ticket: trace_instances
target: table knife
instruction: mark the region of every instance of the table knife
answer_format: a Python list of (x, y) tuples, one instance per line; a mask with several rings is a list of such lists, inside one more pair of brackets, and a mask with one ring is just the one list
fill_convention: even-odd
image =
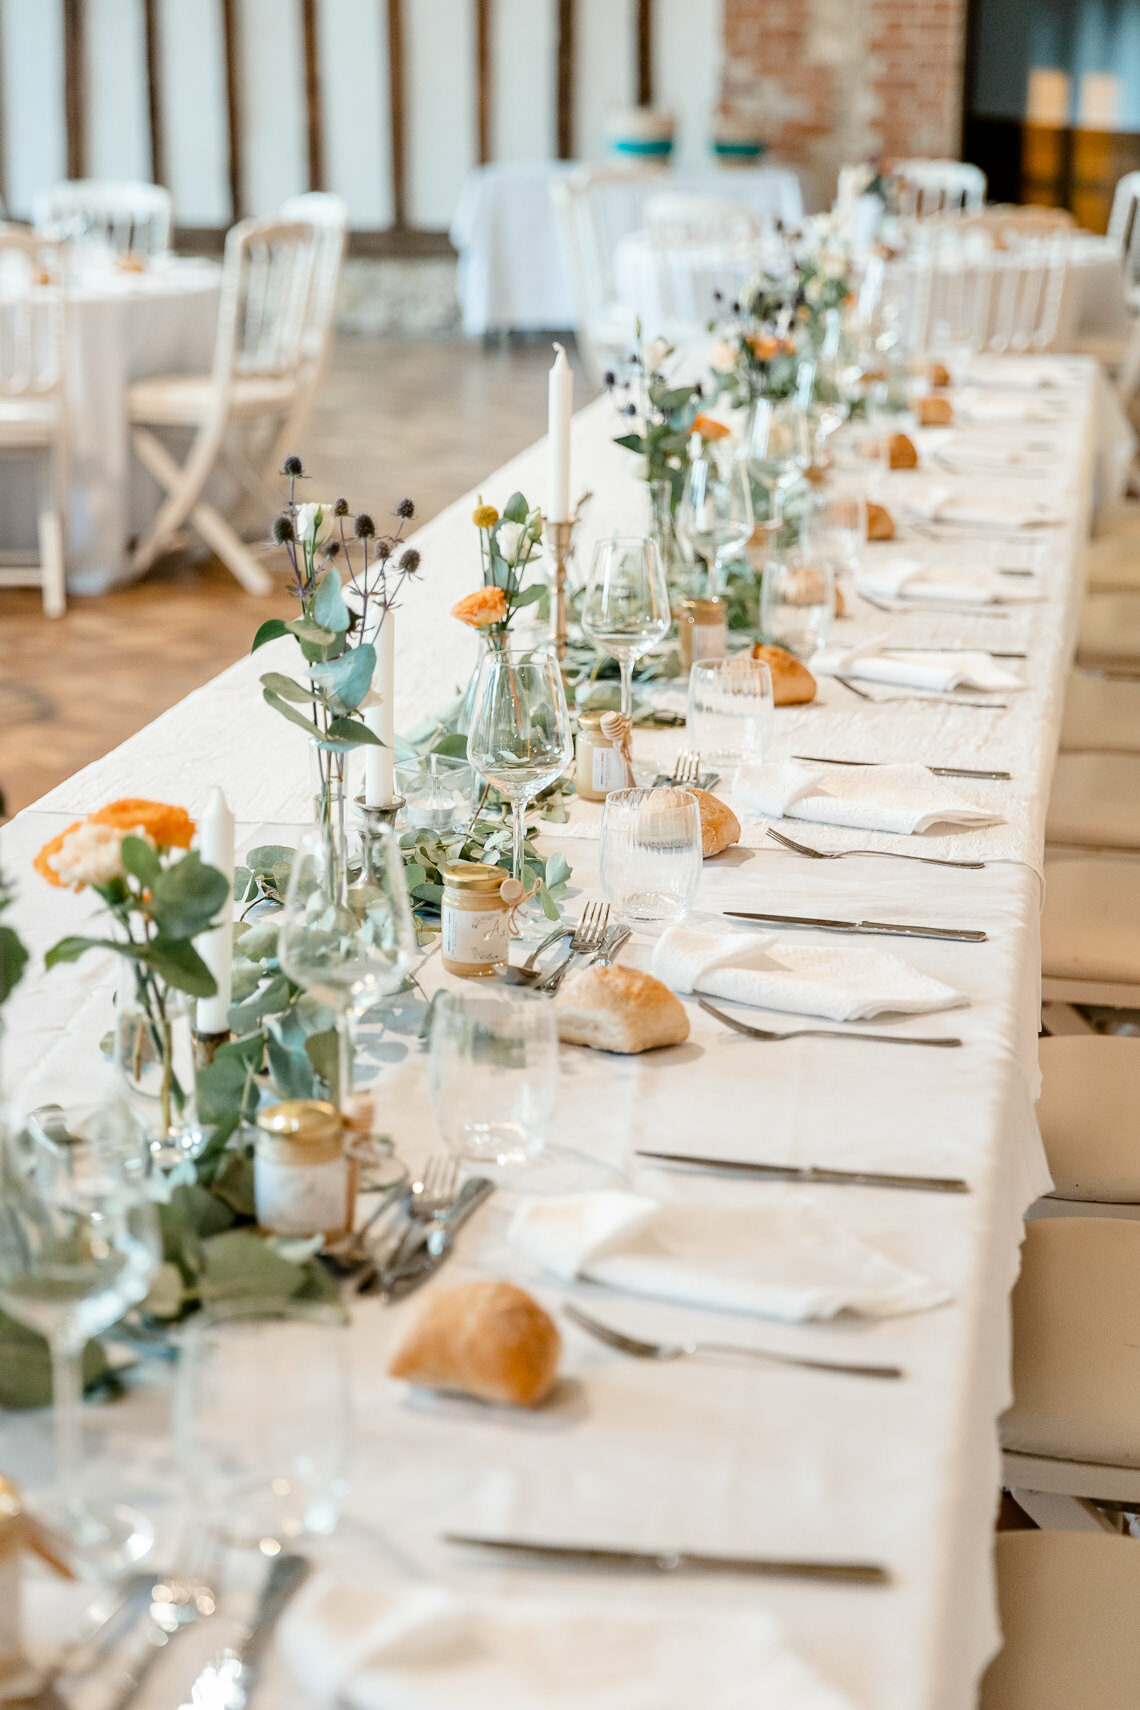
[(768, 1180), (827, 1185), (852, 1185), (966, 1194), (970, 1191), (968, 1183), (960, 1178), (863, 1171), (851, 1171), (813, 1166), (801, 1166), (719, 1158), (653, 1150), (637, 1150), (635, 1155), (657, 1161), (702, 1167), (715, 1172), (738, 1172), (756, 1175)]
[(298, 1554), (283, 1553), (272, 1562), (250, 1623), (237, 1648), (227, 1648), (201, 1670), (180, 1710), (196, 1710), (202, 1706), (212, 1706), (219, 1710), (245, 1710), (255, 1686), (262, 1657), (274, 1629), (287, 1604), (310, 1572), (311, 1563)]
[[(982, 770), (959, 767), (926, 765), (925, 769), (937, 776), (953, 776), (987, 780), (1010, 781), (1012, 775), (1006, 770)], [(861, 760), (841, 759), (796, 754), (792, 758), (806, 762), (825, 765), (873, 766), (902, 762), (873, 762)]]
[(831, 1561), (719, 1555), (687, 1551), (654, 1551), (519, 1540), (445, 1533), (444, 1541), (453, 1545), (491, 1550), (552, 1563), (567, 1561), (604, 1568), (664, 1573), (707, 1572), (839, 1581), (867, 1584), (887, 1584), (890, 1578), (885, 1568), (875, 1563), (855, 1561)]
[(355, 1292), (362, 1295), (379, 1294), (387, 1301), (402, 1297), (427, 1280), (447, 1260), (457, 1233), (494, 1190), (495, 1184), (487, 1177), (471, 1177), (462, 1186), (453, 1204), (441, 1221), (431, 1225), (425, 1220), (419, 1239), (401, 1250), (397, 1262), (373, 1267), (362, 1274), (355, 1284)]
[(726, 916), (787, 926), (819, 929), (847, 933), (886, 935), (976, 943), (987, 941), (987, 933), (981, 930), (870, 921), (849, 921), (819, 917), (803, 917), (766, 912), (725, 910)]
[(1007, 659), (1024, 660), (1029, 657), (1025, 651), (998, 650), (966, 645), (928, 645), (882, 644), (880, 651), (886, 653), (901, 653), (930, 652), (934, 653), (971, 652), (981, 653), (995, 659)]

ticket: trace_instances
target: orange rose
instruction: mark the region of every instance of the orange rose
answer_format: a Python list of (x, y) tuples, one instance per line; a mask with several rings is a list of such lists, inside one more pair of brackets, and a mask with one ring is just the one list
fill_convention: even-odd
[(486, 627), (506, 620), (509, 611), (504, 590), (497, 586), (486, 586), (477, 589), (460, 600), (451, 608), (451, 615), (473, 627)]
[(64, 842), (84, 822), (80, 821), (72, 824), (43, 846), (34, 859), (33, 864), (35, 871), (50, 884), (58, 888), (63, 888), (63, 880), (49, 863), (50, 858), (58, 854)]
[(183, 808), (141, 799), (127, 798), (110, 804), (87, 817), (91, 823), (113, 826), (131, 832), (140, 831), (151, 838), (157, 847), (189, 848), (195, 828), (193, 821)]
[(707, 441), (718, 441), (730, 436), (731, 431), (728, 427), (701, 412), (694, 420), (690, 431), (698, 433)]

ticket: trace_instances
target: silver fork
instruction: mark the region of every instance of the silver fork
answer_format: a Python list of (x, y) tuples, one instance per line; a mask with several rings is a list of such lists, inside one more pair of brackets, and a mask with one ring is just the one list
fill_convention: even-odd
[(797, 842), (769, 825), (766, 835), (791, 851), (808, 857), (824, 860), (854, 855), (878, 855), (949, 867), (976, 870), (986, 867), (985, 861), (962, 861), (917, 855), (899, 851), (860, 849), (833, 851), (822, 851)]
[(679, 787), (692, 786), (699, 786), (701, 761), (700, 753), (696, 751), (682, 750), (677, 757), (670, 782)]
[(835, 1361), (801, 1356), (738, 1344), (703, 1341), (673, 1342), (656, 1342), (628, 1335), (603, 1323), (571, 1304), (564, 1304), (564, 1315), (579, 1327), (605, 1344), (634, 1357), (671, 1362), (682, 1358), (727, 1356), (869, 1378), (898, 1379), (905, 1375), (900, 1367)]
[(594, 900), (586, 905), (570, 940), (570, 950), (565, 960), (545, 979), (538, 982), (532, 989), (549, 993), (556, 992), (576, 958), (581, 955), (592, 955), (601, 949), (609, 925), (610, 915), (610, 904)]
[(954, 692), (927, 691), (905, 694), (875, 696), (859, 687), (847, 677), (837, 674), (834, 679), (856, 696), (875, 705), (903, 702), (924, 702), (947, 703), (968, 708), (976, 708), (988, 710), (1007, 710), (1009, 704), (967, 699)]
[(422, 1172), (412, 1183), (406, 1204), (407, 1226), (391, 1248), (358, 1279), (357, 1293), (375, 1292), (378, 1284), (382, 1292), (384, 1275), (396, 1273), (419, 1233), (452, 1204), (457, 1189), (459, 1169), (458, 1161), (451, 1153), (439, 1151), (430, 1154)]

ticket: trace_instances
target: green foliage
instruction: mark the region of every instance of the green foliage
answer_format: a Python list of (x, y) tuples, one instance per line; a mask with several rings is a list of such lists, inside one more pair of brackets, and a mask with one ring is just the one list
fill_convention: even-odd
[[(21, 977), (28, 961), (28, 953), (14, 928), (0, 924), (0, 1008), (4, 1004)], [(0, 915), (11, 905), (12, 895), (0, 874)]]
[[(516, 612), (535, 603), (543, 620), (549, 616), (549, 590), (544, 580), (526, 583), (528, 569), (539, 561), (544, 519), (538, 506), (531, 506), (521, 491), (511, 495), (497, 521), (489, 528), (480, 528), (479, 533), (484, 585), (502, 588), (508, 612), (501, 622), (486, 626), (486, 634), (506, 638)], [(508, 537), (502, 534), (505, 526), (511, 531)]]
[[(14, 1410), (47, 1407), (52, 1399), (51, 1361), (47, 1343), (40, 1335), (0, 1313), (0, 1410)], [(109, 1370), (106, 1355), (98, 1343), (89, 1341), (83, 1354), (83, 1379), (86, 1390), (107, 1381)]]

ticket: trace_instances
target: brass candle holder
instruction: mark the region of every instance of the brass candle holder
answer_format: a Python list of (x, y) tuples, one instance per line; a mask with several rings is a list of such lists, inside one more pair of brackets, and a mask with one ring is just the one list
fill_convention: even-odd
[(554, 607), (553, 638), (555, 654), (561, 663), (566, 659), (568, 630), (566, 590), (569, 558), (572, 550), (572, 540), (577, 516), (562, 521), (544, 520), (544, 536), (547, 546), (554, 558)]

